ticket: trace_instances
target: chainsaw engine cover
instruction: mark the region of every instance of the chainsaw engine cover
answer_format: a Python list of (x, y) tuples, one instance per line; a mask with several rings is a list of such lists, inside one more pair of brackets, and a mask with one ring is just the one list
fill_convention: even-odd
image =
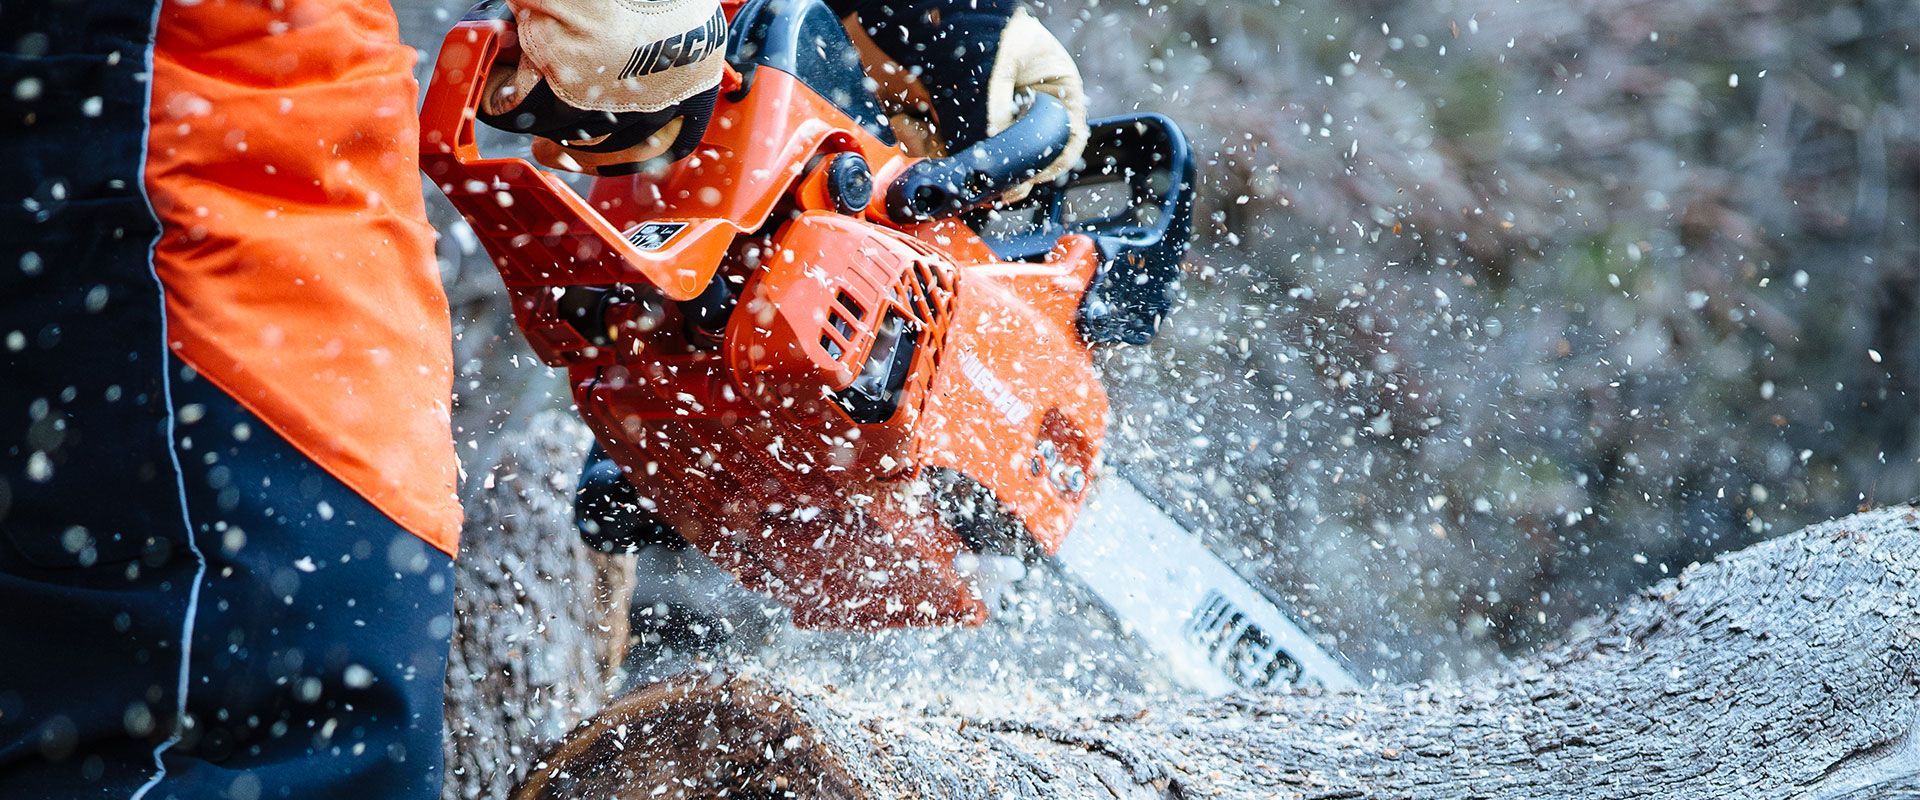
[[(697, 153), (643, 174), (597, 180), (588, 198), (519, 159), (484, 159), (473, 142), (473, 109), (501, 43), (501, 23), (469, 19), (448, 34), (423, 111), (422, 167), (463, 213), (499, 267), (521, 328), (546, 363), (568, 369), (578, 410), (636, 491), (629, 500), (751, 588), (772, 594), (806, 627), (862, 628), (980, 622), (988, 611), (960, 556), (998, 545), (985, 535), (967, 535), (934, 484), (968, 486), (969, 504), (1010, 524), (1025, 538), (1008, 549), (1050, 555), (1061, 547), (1097, 478), (1109, 404), (1079, 322), (1090, 288), (1112, 261), (1115, 228), (1052, 228), (1053, 242), (1010, 258), (959, 218), (906, 222), (888, 213), (882, 191), (856, 191), (859, 177), (889, 187), (920, 162), (895, 142), (849, 54), (856, 53), (839, 21), (821, 0), (750, 0), (735, 11), (728, 61), (744, 77), (722, 95)], [(1109, 165), (1089, 172), (1135, 174)], [(1122, 150), (1134, 139), (1105, 137)]]

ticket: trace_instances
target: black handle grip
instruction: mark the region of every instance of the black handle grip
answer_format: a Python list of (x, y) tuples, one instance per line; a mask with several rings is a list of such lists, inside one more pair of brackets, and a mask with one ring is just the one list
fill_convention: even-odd
[(905, 224), (951, 216), (988, 201), (1037, 175), (1064, 152), (1072, 133), (1071, 118), (1064, 103), (1050, 95), (1038, 92), (1026, 113), (1003, 131), (956, 154), (944, 158), (930, 159), (914, 164), (889, 186), (887, 201), (888, 215), (897, 223)]

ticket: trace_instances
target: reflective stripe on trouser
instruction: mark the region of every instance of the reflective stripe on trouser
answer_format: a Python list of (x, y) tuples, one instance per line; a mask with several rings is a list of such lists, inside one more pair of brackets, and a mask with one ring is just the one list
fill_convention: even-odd
[(0, 283), (0, 798), (429, 798), (438, 797), (443, 673), (451, 621), (451, 568), (447, 557), (397, 525), (213, 386), (168, 357), (163, 297), (150, 260), (157, 225), (142, 193), (148, 65), (155, 0), (0, 3), (0, 31), (10, 32), (0, 71), (9, 99), (0, 111)]

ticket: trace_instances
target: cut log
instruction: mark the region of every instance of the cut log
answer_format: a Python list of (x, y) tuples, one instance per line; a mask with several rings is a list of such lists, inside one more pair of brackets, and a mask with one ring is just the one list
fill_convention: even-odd
[(1457, 683), (1378, 688), (1358, 693), (1271, 695), (1052, 710), (983, 702), (927, 706), (926, 697), (887, 703), (758, 674), (681, 678), (624, 697), (575, 731), (536, 766), (514, 798), (1053, 798), (1086, 797), (1331, 798), (1920, 797), (1920, 573), (1920, 513), (1901, 508), (1863, 514), (1813, 527), (1698, 566), (1635, 597), (1581, 635), (1506, 672)]
[(588, 551), (573, 532), (571, 503), (579, 468), (590, 439), (584, 426), (569, 415), (549, 413), (536, 416), (525, 430), (512, 435), (502, 457), (478, 483), (481, 491), (469, 500), (457, 569), (454, 630), (447, 681), (447, 777), (442, 797), (452, 800), (504, 799), (538, 753), (607, 701), (626, 644), (633, 569), (631, 556), (609, 557)]

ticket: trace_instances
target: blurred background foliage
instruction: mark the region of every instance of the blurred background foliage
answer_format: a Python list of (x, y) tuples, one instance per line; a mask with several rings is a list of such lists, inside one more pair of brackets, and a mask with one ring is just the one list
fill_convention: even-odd
[[(1106, 354), (1118, 431), (1110, 459), (1151, 486), (1277, 587), (1359, 667), (1396, 680), (1470, 671), (1546, 643), (1591, 612), (1696, 560), (1862, 506), (1904, 502), (1920, 494), (1920, 232), (1920, 1), (1789, 3), (1782, 0), (1489, 0), (1116, 3), (1054, 1), (1041, 14), (1080, 57), (1100, 114), (1157, 109), (1182, 121), (1203, 157), (1198, 247), (1189, 265), (1188, 300), (1152, 346)], [(433, 192), (458, 340), (457, 435), (469, 467), (489, 463), (503, 429), (538, 408), (564, 403), (558, 378), (532, 359), (512, 331), (494, 272)], [(462, 3), (396, 0), (406, 35), (429, 55)]]

